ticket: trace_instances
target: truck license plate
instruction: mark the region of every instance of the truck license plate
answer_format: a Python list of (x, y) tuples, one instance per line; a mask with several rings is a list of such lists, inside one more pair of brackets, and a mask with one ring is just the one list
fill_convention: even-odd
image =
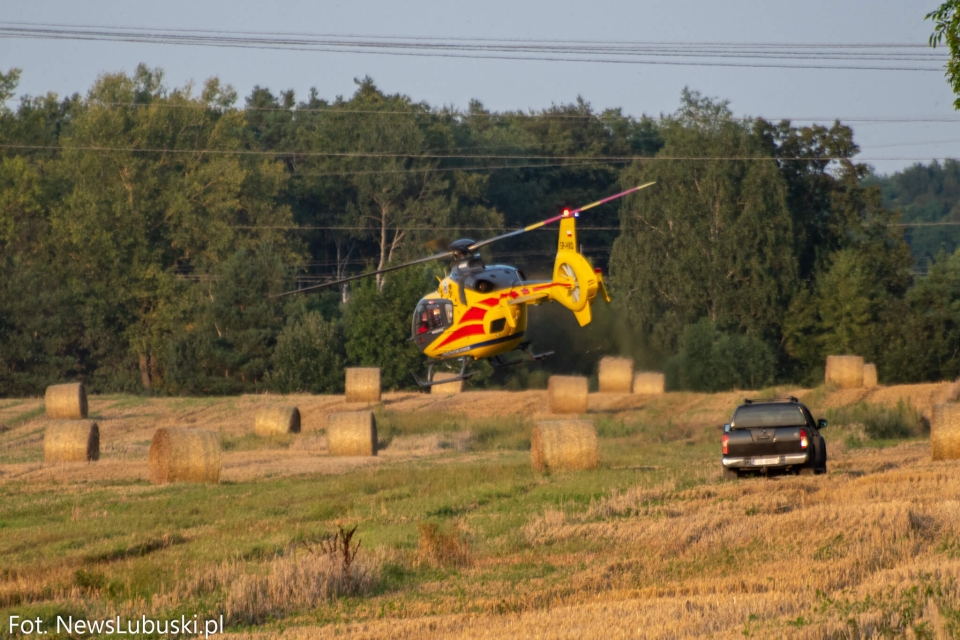
[(755, 458), (752, 460), (752, 464), (757, 465), (767, 465), (778, 464), (780, 460), (779, 457), (767, 457), (765, 458)]

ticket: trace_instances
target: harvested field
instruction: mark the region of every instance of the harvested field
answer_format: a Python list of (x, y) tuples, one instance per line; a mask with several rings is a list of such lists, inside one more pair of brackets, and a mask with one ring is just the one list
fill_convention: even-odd
[[(0, 620), (12, 615), (54, 621), (56, 615), (174, 618), (186, 610), (213, 617), (224, 614), (231, 638), (624, 637), (680, 638), (786, 637), (801, 638), (958, 637), (960, 631), (960, 467), (958, 461), (931, 461), (928, 439), (869, 441), (857, 425), (832, 424), (824, 431), (831, 457), (827, 476), (721, 480), (718, 458), (719, 429), (743, 397), (801, 396), (819, 418), (825, 410), (862, 404), (894, 410), (903, 401), (926, 416), (934, 405), (957, 398), (953, 383), (835, 390), (784, 389), (716, 394), (590, 394), (585, 416), (596, 428), (601, 455), (598, 469), (542, 476), (530, 468), (530, 434), (535, 421), (548, 420), (546, 391), (464, 393), (453, 396), (386, 392), (375, 409), (380, 450), (377, 457), (337, 458), (326, 454), (326, 415), (354, 409), (341, 397), (307, 396), (184, 399), (90, 396), (90, 417), (100, 425), (100, 460), (95, 464), (43, 466), (43, 400), (0, 400), (0, 581)], [(219, 485), (149, 485), (146, 460), (152, 433), (162, 426), (210, 429), (221, 435), (223, 468)], [(300, 407), (303, 432), (265, 437), (249, 433), (255, 411), (266, 402)], [(349, 570), (326, 553), (323, 540), (339, 526), (354, 528), (362, 544)]]

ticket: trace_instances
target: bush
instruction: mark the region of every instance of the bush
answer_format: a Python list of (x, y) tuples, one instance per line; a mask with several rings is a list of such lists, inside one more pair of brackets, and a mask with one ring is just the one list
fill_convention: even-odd
[(273, 366), (268, 378), (271, 389), (285, 393), (299, 392), (322, 393), (337, 393), (343, 390), (344, 381), (343, 368), (344, 356), (342, 332), (340, 326), (323, 318), (320, 313), (312, 311), (306, 313), (302, 318), (288, 324), (279, 335), (272, 359)]
[(773, 382), (776, 370), (776, 360), (772, 350), (764, 341), (757, 337), (730, 333), (717, 330), (713, 322), (708, 319), (703, 319), (697, 323), (687, 326), (683, 331), (679, 353), (669, 361), (666, 368), (667, 386), (672, 389), (682, 389), (706, 392), (714, 392), (736, 388), (745, 389), (756, 389), (768, 386)]

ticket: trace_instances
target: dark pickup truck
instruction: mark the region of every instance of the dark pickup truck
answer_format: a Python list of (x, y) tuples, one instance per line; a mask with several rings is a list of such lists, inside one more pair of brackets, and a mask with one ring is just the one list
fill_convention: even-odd
[(772, 470), (792, 471), (804, 475), (809, 475), (826, 473), (827, 453), (825, 443), (819, 431), (827, 426), (826, 420), (815, 421), (808, 408), (793, 397), (766, 401), (746, 400), (735, 412), (729, 424), (725, 425), (722, 440), (722, 465), (724, 477), (735, 478), (745, 473), (768, 473)]

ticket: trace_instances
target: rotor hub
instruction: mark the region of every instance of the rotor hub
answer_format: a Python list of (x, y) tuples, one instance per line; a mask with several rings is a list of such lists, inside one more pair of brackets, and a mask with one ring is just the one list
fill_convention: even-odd
[(475, 240), (463, 238), (465, 239), (459, 239), (450, 244), (449, 250), (455, 253), (457, 258), (471, 257), (474, 253), (471, 247), (475, 244)]

